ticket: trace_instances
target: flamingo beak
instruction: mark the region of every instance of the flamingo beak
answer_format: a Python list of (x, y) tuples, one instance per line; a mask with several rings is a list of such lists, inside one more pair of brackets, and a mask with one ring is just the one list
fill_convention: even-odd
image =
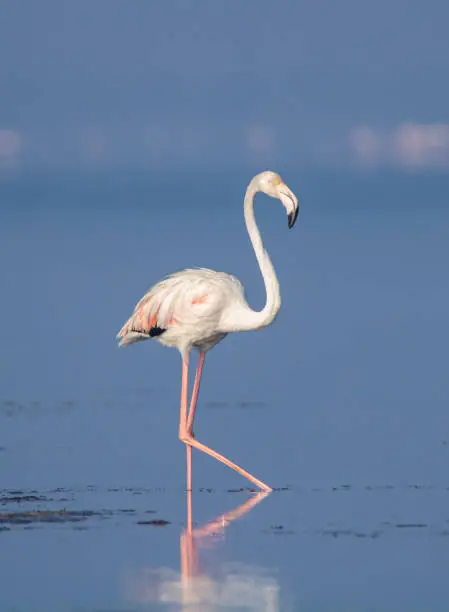
[(294, 211), (288, 214), (288, 228), (291, 229), (294, 225), (296, 221), (298, 215), (299, 209), (299, 207), (297, 206)]
[(279, 186), (279, 198), (284, 206), (287, 212), (288, 218), (288, 226), (290, 230), (293, 227), (297, 219), (299, 210), (299, 206), (298, 201), (296, 197), (293, 193), (284, 183)]

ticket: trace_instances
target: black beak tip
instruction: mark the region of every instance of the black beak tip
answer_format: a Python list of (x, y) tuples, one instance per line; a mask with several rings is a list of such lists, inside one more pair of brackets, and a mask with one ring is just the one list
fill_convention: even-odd
[(298, 206), (295, 210), (288, 215), (288, 225), (289, 229), (293, 228), (293, 225), (294, 227), (298, 214), (299, 208)]

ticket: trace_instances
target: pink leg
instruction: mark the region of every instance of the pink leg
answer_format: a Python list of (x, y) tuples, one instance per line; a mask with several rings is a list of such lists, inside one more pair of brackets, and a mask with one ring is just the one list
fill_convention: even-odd
[[(272, 491), (271, 487), (267, 485), (236, 464), (217, 452), (196, 440), (193, 436), (193, 421), (195, 414), (199, 390), (202, 371), (204, 365), (205, 353), (200, 353), (190, 410), (187, 420), (183, 420), (183, 415), (186, 416), (187, 402), (187, 394), (184, 398), (184, 390), (187, 389), (188, 363), (183, 361), (183, 367), (181, 403), (181, 416), (179, 434), (180, 439), (187, 445), (187, 449), (195, 448), (211, 456), (229, 467), (249, 480), (264, 491)], [(188, 453), (187, 482), (187, 489), (191, 490), (191, 457)]]
[(187, 444), (186, 445), (186, 457), (187, 475), (186, 477), (187, 491), (191, 491), (192, 489), (192, 449), (191, 445)]
[[(181, 437), (186, 428), (187, 422), (188, 383), (188, 378), (189, 356), (182, 360), (182, 373), (181, 396), (180, 412), (179, 435)], [(187, 443), (186, 448), (187, 478), (187, 490), (191, 491), (191, 476), (192, 472), (191, 451), (191, 446)]]
[(205, 353), (200, 351), (198, 362), (195, 378), (191, 401), (187, 422), (187, 431), (193, 438), (193, 423), (195, 415), (201, 380), (205, 359)]
[[(202, 372), (205, 358), (205, 352), (200, 352), (193, 388), (188, 416), (185, 407), (180, 423), (181, 428), (181, 422), (185, 422), (188, 433), (193, 437), (193, 433), (192, 429), (199, 391)], [(187, 483), (187, 491), (192, 491), (192, 445), (186, 444)], [(188, 374), (186, 374), (187, 381), (186, 385), (188, 389)], [(187, 399), (188, 391), (187, 392), (185, 403), (187, 406)], [(184, 361), (183, 363), (183, 369), (184, 367)], [(183, 371), (183, 377), (184, 375), (184, 369)]]

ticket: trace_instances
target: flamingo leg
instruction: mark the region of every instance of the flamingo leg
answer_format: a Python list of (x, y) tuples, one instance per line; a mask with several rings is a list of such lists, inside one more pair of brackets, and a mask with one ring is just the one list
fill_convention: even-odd
[[(181, 394), (180, 411), (179, 434), (179, 438), (182, 439), (182, 436), (186, 429), (187, 423), (188, 383), (189, 354), (182, 360), (182, 373)], [(192, 468), (191, 445), (186, 444), (187, 483), (187, 490), (190, 491), (192, 484)]]
[[(205, 359), (205, 352), (200, 352), (193, 388), (189, 411), (187, 413), (188, 383), (188, 373), (189, 359), (183, 360), (182, 379), (181, 405), (180, 424), (180, 438), (181, 436), (181, 431), (187, 430), (192, 438), (193, 434), (192, 428), (199, 392), (201, 377)], [(187, 487), (187, 491), (192, 491), (192, 448), (190, 444), (186, 444)]]
[(200, 354), (189, 413), (187, 417), (188, 365), (188, 361), (183, 360), (182, 377), (181, 410), (181, 415), (179, 433), (180, 440), (186, 444), (187, 450), (187, 490), (191, 490), (192, 477), (191, 474), (191, 448), (193, 447), (209, 455), (243, 476), (264, 491), (269, 492), (273, 489), (236, 464), (214, 450), (195, 439), (193, 435), (193, 422), (195, 415), (201, 377), (205, 359), (205, 353)]
[[(187, 394), (185, 400), (185, 408), (181, 407), (182, 413), (180, 427), (183, 422), (187, 431), (192, 438), (193, 436), (193, 421), (196, 409), (202, 372), (205, 358), (205, 352), (200, 352), (198, 363), (196, 371), (190, 406), (188, 414), (186, 409), (187, 403)], [(192, 447), (190, 444), (186, 444), (187, 488), (188, 492), (192, 490)], [(186, 374), (187, 381), (186, 386), (188, 390), (188, 375)], [(183, 407), (183, 398), (181, 404)], [(184, 369), (183, 371), (183, 378), (184, 376)]]
[(201, 379), (205, 360), (205, 353), (200, 351), (198, 362), (194, 383), (191, 400), (189, 412), (187, 422), (187, 431), (193, 438), (193, 423), (195, 416), (196, 409), (200, 386)]

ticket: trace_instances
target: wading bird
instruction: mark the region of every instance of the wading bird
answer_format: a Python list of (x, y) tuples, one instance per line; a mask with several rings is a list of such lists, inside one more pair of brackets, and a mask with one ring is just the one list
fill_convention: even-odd
[[(118, 334), (119, 346), (154, 338), (165, 346), (178, 348), (182, 358), (182, 373), (179, 439), (186, 444), (187, 460), (187, 490), (191, 490), (192, 481), (191, 458), (192, 447), (206, 453), (234, 470), (265, 491), (272, 491), (270, 487), (222, 455), (195, 439), (193, 432), (193, 425), (206, 352), (212, 348), (229, 333), (262, 329), (272, 323), (279, 312), (281, 301), (278, 279), (268, 254), (264, 248), (254, 215), (254, 197), (259, 192), (280, 200), (288, 214), (288, 227), (292, 229), (298, 214), (298, 200), (277, 173), (266, 171), (255, 176), (247, 187), (244, 203), (244, 216), (247, 229), (264, 281), (266, 292), (266, 304), (260, 312), (252, 310), (245, 300), (243, 285), (231, 274), (205, 269), (188, 269), (175, 273), (153, 286), (136, 305), (133, 313)], [(189, 359), (192, 348), (200, 351), (190, 404), (188, 411), (188, 377)]]

